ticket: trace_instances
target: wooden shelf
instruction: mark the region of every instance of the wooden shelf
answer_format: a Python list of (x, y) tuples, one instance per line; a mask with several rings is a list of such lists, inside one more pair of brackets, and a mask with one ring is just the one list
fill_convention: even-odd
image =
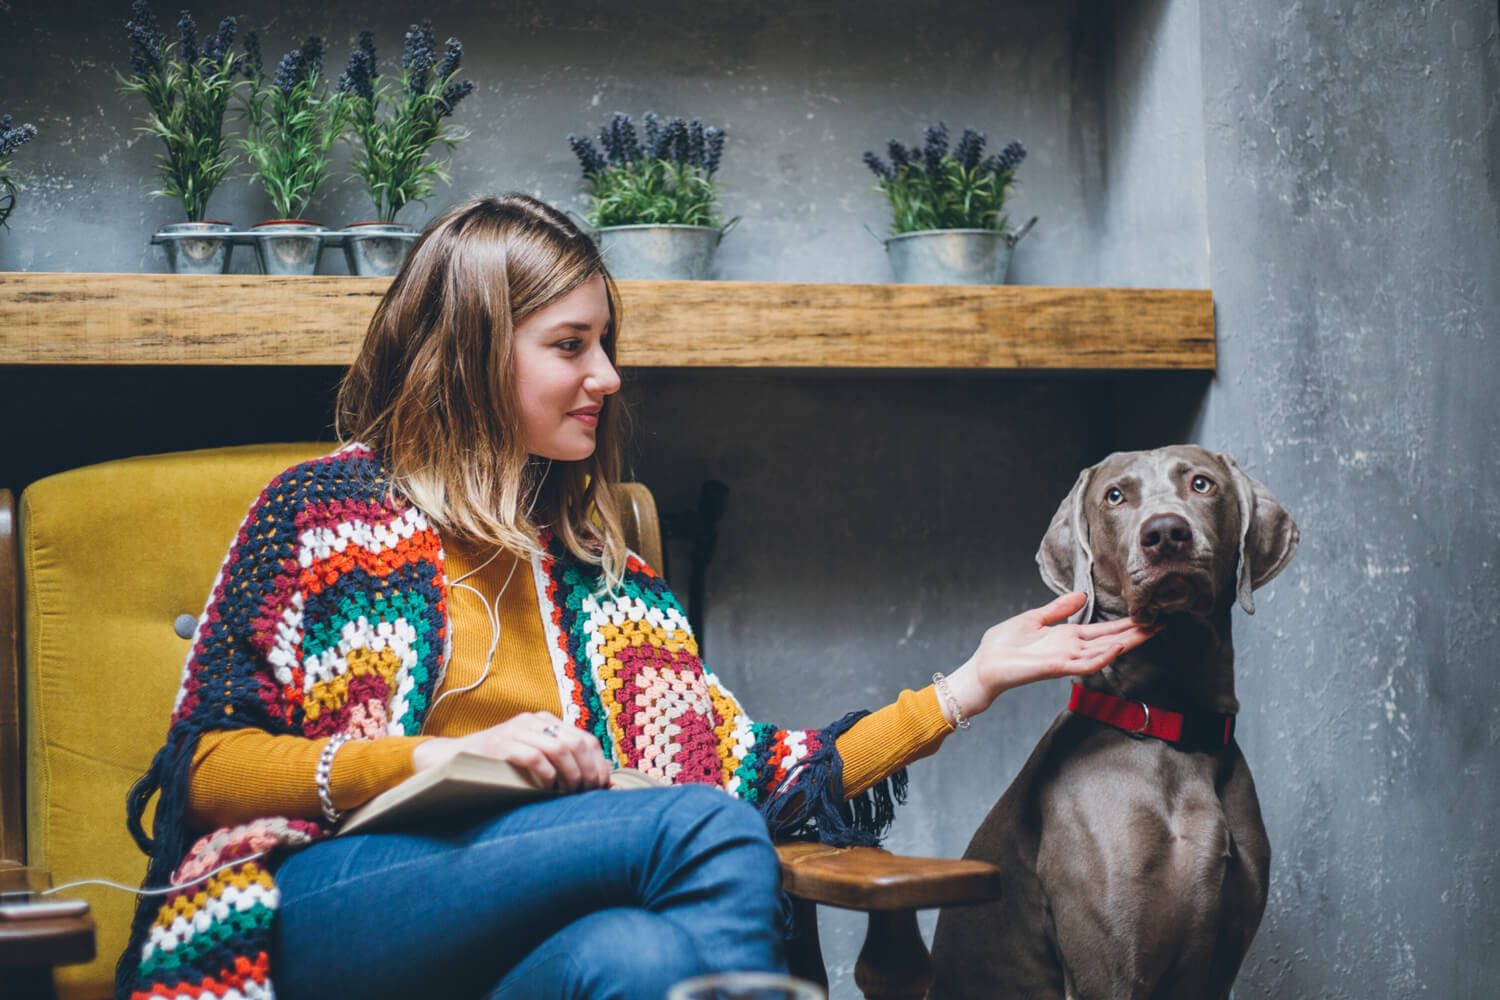
[[(1215, 354), (1212, 298), (1210, 291), (1055, 287), (621, 281), (624, 313), (620, 363), (634, 367), (1063, 370), (1214, 370)], [(340, 276), (296, 277), (78, 273), (0, 273), (0, 365), (348, 365), (389, 279)]]

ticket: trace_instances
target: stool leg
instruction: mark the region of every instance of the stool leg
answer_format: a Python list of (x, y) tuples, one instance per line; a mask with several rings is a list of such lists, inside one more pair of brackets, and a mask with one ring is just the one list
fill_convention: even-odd
[(870, 1000), (922, 1000), (933, 980), (933, 968), (930, 956), (917, 924), (915, 910), (896, 911), (870, 911), (866, 938), (855, 968), (855, 981), (862, 994)]
[(7, 968), (0, 972), (0, 981), (6, 982), (5, 996), (17, 1000), (55, 1000), (55, 992), (53, 978), (53, 967), (48, 964)]
[(793, 910), (793, 932), (787, 943), (788, 968), (793, 975), (818, 984), (826, 991), (828, 984), (826, 971), (821, 953), (816, 903), (792, 896)]

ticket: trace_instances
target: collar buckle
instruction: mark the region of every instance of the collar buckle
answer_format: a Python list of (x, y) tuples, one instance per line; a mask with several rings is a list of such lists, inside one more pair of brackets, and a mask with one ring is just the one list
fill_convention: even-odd
[(1145, 737), (1151, 724), (1151, 715), (1150, 706), (1142, 701), (1136, 701), (1135, 704), (1139, 705), (1143, 714), (1143, 720), (1138, 728), (1130, 730), (1125, 731), (1134, 738), (1140, 739)]

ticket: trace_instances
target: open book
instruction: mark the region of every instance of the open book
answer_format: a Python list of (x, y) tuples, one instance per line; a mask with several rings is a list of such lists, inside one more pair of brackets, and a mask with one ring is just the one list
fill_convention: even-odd
[[(349, 813), (338, 830), (338, 834), (389, 827), (430, 815), (453, 812), (484, 805), (503, 806), (551, 796), (557, 793), (534, 786), (527, 771), (500, 759), (461, 752), (438, 765), (419, 772)], [(668, 782), (632, 768), (620, 768), (612, 770), (611, 789), (635, 789), (668, 786)]]

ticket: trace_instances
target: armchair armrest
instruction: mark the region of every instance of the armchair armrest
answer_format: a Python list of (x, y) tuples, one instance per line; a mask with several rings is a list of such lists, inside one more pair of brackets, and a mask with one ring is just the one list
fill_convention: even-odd
[(916, 910), (993, 901), (1000, 896), (1000, 870), (993, 865), (974, 861), (900, 856), (872, 847), (839, 848), (810, 843), (777, 844), (782, 867), (782, 887), (794, 901), (796, 933), (788, 948), (792, 972), (827, 986), (817, 933), (816, 904), (826, 904), (870, 913), (865, 941), (855, 968), (855, 983), (867, 998), (923, 998), (933, 979), (931, 959), (916, 922)]

